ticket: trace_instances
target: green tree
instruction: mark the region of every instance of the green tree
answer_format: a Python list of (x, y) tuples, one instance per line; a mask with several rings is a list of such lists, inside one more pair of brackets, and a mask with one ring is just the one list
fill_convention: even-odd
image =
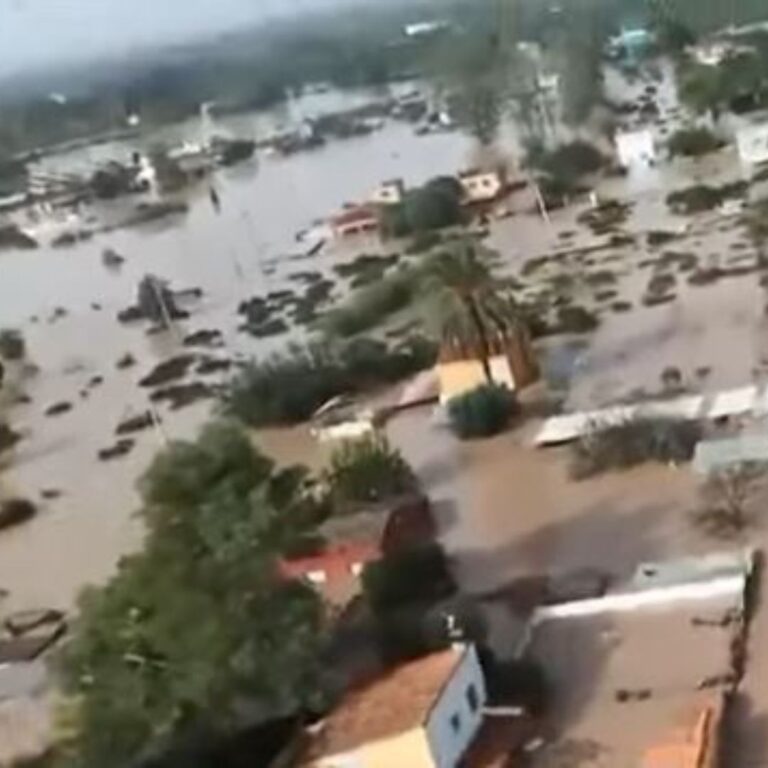
[(436, 255), (430, 262), (430, 288), (436, 300), (441, 336), (448, 338), (456, 338), (469, 343), (477, 349), (487, 381), (491, 384), (493, 380), (490, 364), (492, 340), (495, 335), (506, 330), (517, 321), (517, 312), (513, 299), (499, 290), (499, 284), (494, 278), (488, 253), (482, 251), (476, 243), (467, 239), (459, 241), (450, 251)]
[(141, 484), (146, 541), (142, 552), (122, 560), (117, 573), (105, 587), (87, 591), (81, 599), (79, 617), (56, 665), (66, 698), (62, 751), (77, 768), (123, 768), (159, 753), (200, 730), (225, 733), (239, 725), (243, 714), (271, 714), (314, 701), (319, 694), (316, 659), (321, 630), (321, 607), (314, 593), (300, 585), (280, 580), (275, 562), (310, 525), (318, 510), (302, 470), (275, 471), (270, 461), (253, 448), (246, 434), (233, 425), (217, 423), (207, 426), (195, 443), (177, 442), (157, 457)]
[(365, 504), (379, 501), (412, 491), (416, 486), (416, 480), (412, 470), (399, 451), (392, 447), (384, 435), (375, 434), (356, 440), (346, 441), (334, 450), (326, 477), (327, 482), (335, 502), (341, 506)]

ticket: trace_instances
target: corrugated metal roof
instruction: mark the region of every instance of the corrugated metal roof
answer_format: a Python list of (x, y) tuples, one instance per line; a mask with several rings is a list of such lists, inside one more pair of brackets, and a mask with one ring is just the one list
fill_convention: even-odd
[(693, 467), (696, 472), (703, 475), (723, 470), (747, 463), (768, 463), (768, 433), (747, 433), (730, 438), (701, 441), (696, 446), (693, 461)]
[(768, 412), (768, 393), (753, 385), (718, 392), (711, 396), (697, 395), (685, 395), (671, 399), (616, 406), (598, 410), (559, 415), (546, 420), (534, 439), (534, 444), (538, 446), (551, 445), (569, 442), (597, 430), (628, 421), (644, 418), (661, 417), (689, 420), (700, 419), (714, 419), (751, 413), (763, 415)]

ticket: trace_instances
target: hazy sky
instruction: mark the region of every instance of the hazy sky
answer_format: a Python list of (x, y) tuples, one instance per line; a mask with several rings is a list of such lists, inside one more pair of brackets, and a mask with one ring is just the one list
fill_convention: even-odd
[(0, 0), (0, 76), (63, 59), (85, 58), (91, 55), (122, 51), (136, 45), (179, 40), (209, 31), (214, 32), (249, 23), (277, 13), (296, 13), (311, 7), (330, 4), (334, 0)]

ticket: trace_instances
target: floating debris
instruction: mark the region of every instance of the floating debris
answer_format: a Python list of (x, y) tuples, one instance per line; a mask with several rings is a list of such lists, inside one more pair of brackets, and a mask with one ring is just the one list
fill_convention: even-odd
[(183, 354), (164, 361), (160, 363), (146, 376), (139, 381), (139, 385), (143, 387), (155, 387), (184, 377), (187, 373), (192, 365), (196, 360), (196, 356), (189, 354)]
[(32, 502), (27, 499), (21, 498), (11, 498), (0, 503), (0, 530), (18, 525), (27, 521), (36, 515), (37, 511), (37, 506)]
[(148, 410), (142, 413), (125, 419), (119, 423), (116, 429), (116, 435), (120, 436), (135, 433), (150, 428), (154, 426), (155, 420), (151, 412)]
[(47, 416), (57, 416), (68, 412), (72, 410), (73, 406), (70, 402), (66, 401), (61, 401), (50, 406), (46, 409), (45, 414)]
[(102, 449), (98, 452), (97, 456), (100, 461), (110, 461), (125, 456), (133, 449), (136, 441), (131, 438), (123, 438), (114, 445), (108, 448)]

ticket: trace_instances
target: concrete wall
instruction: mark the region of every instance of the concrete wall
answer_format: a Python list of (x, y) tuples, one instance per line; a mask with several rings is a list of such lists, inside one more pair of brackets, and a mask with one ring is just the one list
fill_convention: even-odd
[[(455, 673), (444, 689), (429, 715), (426, 727), (427, 740), (430, 746), (435, 768), (455, 768), (477, 733), (483, 720), (483, 707), (487, 699), (487, 695), (482, 671), (474, 646), (470, 646)], [(467, 692), (470, 686), (474, 686), (477, 696), (477, 708), (473, 711), (469, 703)], [(459, 728), (455, 728), (451, 721), (453, 717), (458, 717)], [(406, 766), (411, 764), (393, 762), (391, 766)]]
[(629, 611), (656, 605), (668, 605), (673, 602), (703, 599), (728, 595), (739, 596), (743, 595), (746, 583), (743, 575), (724, 577), (707, 581), (668, 586), (606, 595), (599, 598), (582, 600), (539, 608), (534, 614), (533, 622), (554, 618), (561, 618), (594, 615), (614, 611)]

